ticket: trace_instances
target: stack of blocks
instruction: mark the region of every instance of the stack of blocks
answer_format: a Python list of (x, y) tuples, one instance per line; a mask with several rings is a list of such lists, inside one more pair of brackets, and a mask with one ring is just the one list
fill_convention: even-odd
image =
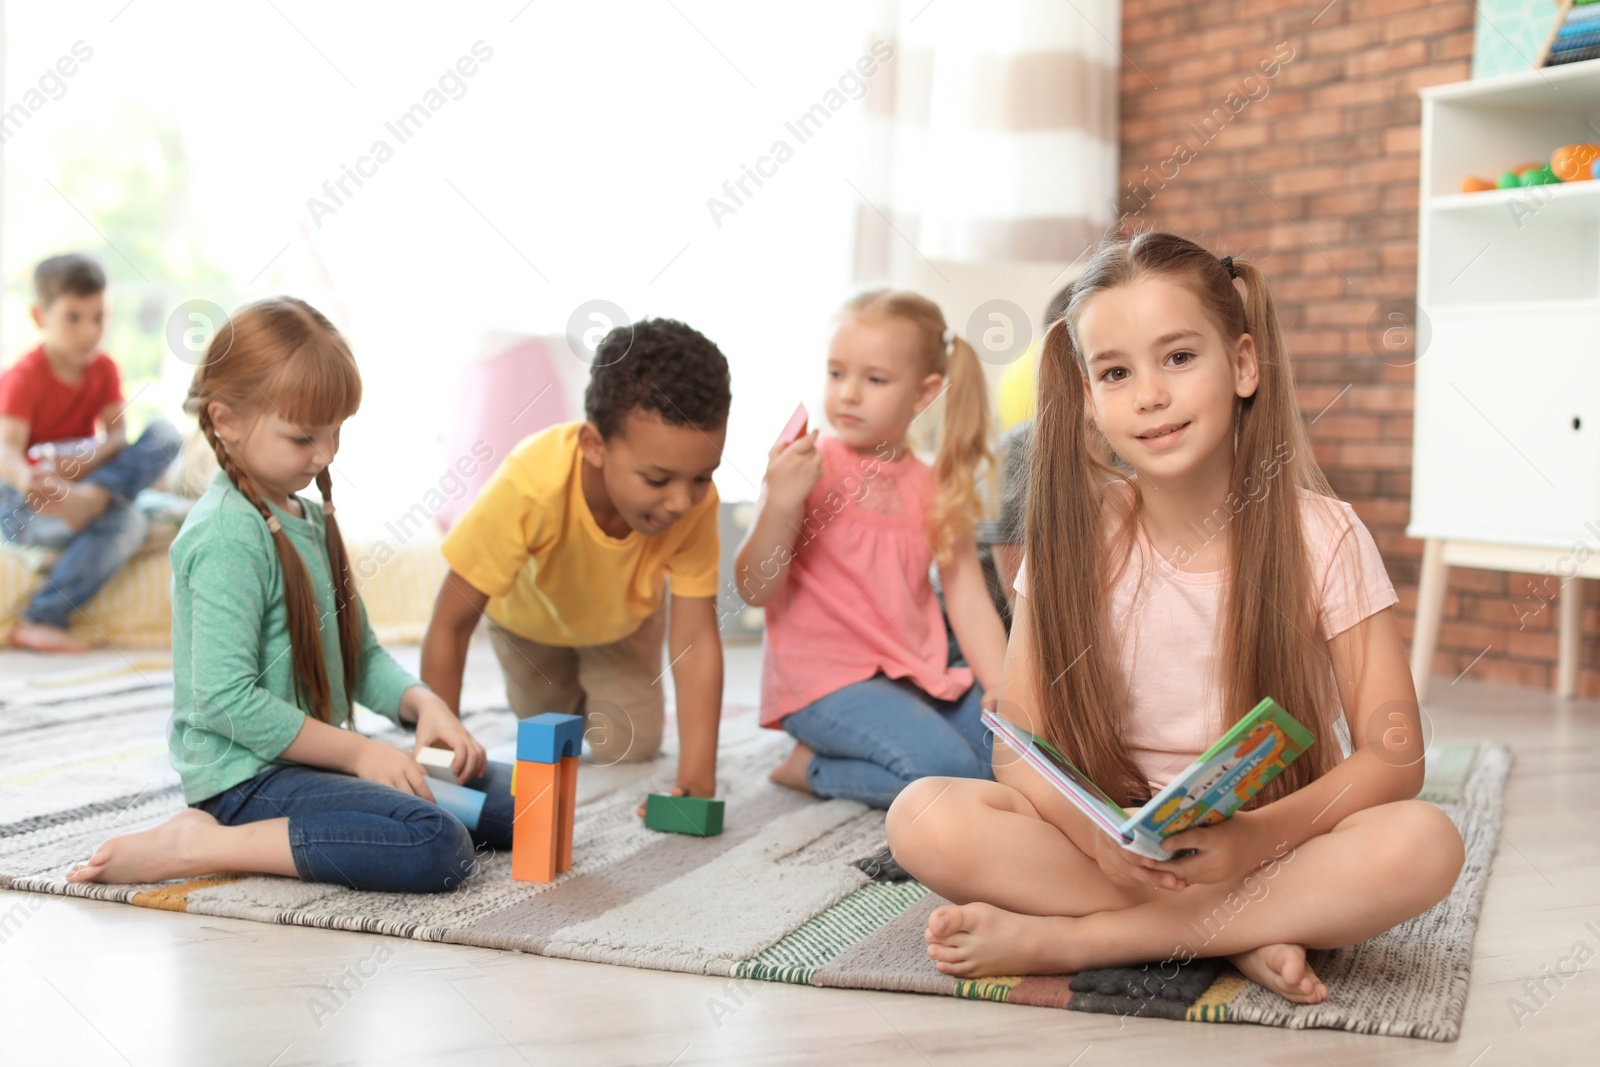
[(518, 723), (517, 758), (511, 786), (515, 801), (512, 859), (512, 878), (523, 881), (546, 882), (571, 869), (576, 783), (583, 733), (582, 716), (544, 712)]

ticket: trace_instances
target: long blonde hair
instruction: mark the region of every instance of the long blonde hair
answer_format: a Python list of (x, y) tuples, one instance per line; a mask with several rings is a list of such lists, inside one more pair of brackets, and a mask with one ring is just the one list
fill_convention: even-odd
[(956, 545), (974, 533), (976, 523), (984, 517), (984, 502), (977, 485), (977, 470), (983, 466), (992, 486), (994, 465), (987, 383), (975, 352), (968, 342), (949, 329), (937, 303), (910, 291), (874, 290), (859, 294), (846, 303), (840, 314), (863, 319), (899, 318), (917, 331), (917, 378), (936, 373), (946, 379), (944, 410), (933, 468), (938, 484), (937, 494), (925, 518), (925, 534), (938, 562), (947, 564)]
[[(1130, 559), (1139, 500), (1138, 482), (1112, 465), (1110, 446), (1085, 411), (1087, 376), (1076, 332), (1084, 306), (1099, 293), (1150, 276), (1164, 277), (1194, 293), (1228, 344), (1250, 333), (1260, 368), (1258, 389), (1235, 405), (1235, 449), (1229, 493), (1250, 501), (1230, 519), (1229, 576), (1218, 621), (1218, 683), (1226, 726), (1236, 722), (1262, 698), (1270, 695), (1311, 729), (1319, 740), (1255, 797), (1255, 806), (1288, 794), (1317, 778), (1335, 763), (1339, 746), (1331, 731), (1336, 698), (1321, 644), (1307, 648), (1320, 632), (1311, 568), (1303, 534), (1298, 489), (1331, 497), (1332, 491), (1313, 459), (1294, 395), (1290, 366), (1273, 302), (1260, 270), (1248, 262), (1233, 260), (1243, 299), (1220, 259), (1188, 239), (1167, 233), (1147, 232), (1102, 245), (1079, 278), (1065, 317), (1047, 331), (1039, 367), (1035, 454), (1028, 490), (1025, 541), (1043, 727), (1048, 738), (1120, 804), (1136, 803), (1149, 795), (1148, 781), (1126, 748), (1127, 696), (1110, 619), (1111, 589)], [(1277, 483), (1259, 498), (1246, 481), (1274, 469)]]
[[(215, 430), (208, 406), (218, 400), (245, 419), (269, 407), (287, 422), (304, 426), (327, 426), (343, 421), (359, 408), (363, 387), (351, 351), (341, 335), (323, 315), (298, 298), (278, 297), (249, 305), (232, 315), (213, 338), (196, 371), (183, 408), (195, 416), (224, 473), (273, 529), (271, 534), (282, 571), (296, 695), (322, 722), (332, 721), (331, 693), (314, 594), (303, 562), (245, 470), (237, 464)], [(333, 578), (345, 691), (353, 694), (360, 677), (362, 641), (361, 609), (343, 540), (334, 516), (331, 479), (326, 468), (316, 478), (324, 506), (326, 544)]]

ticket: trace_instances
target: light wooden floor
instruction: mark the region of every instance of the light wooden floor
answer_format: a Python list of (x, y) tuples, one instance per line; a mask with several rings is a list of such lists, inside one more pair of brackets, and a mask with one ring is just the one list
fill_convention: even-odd
[[(381, 937), (184, 915), (30, 894), (0, 893), (0, 1064), (272, 1064), (628, 1064), (771, 1063), (954, 1064), (980, 1061), (1026, 1064), (1473, 1064), (1594, 1063), (1600, 1016), (1600, 938), (1584, 924), (1600, 929), (1600, 847), (1590, 819), (1600, 788), (1600, 703), (1557, 700), (1547, 693), (1443, 680), (1430, 713), (1439, 740), (1489, 738), (1509, 741), (1516, 750), (1502, 844), (1485, 901), (1462, 1040), (1452, 1045), (1340, 1033), (1141, 1020), (916, 995), (815, 989), (645, 971)], [(729, 649), (729, 699), (754, 702), (757, 651)], [(474, 646), (475, 684), (493, 684), (494, 664), (486, 646)], [(1523, 981), (1577, 966), (1577, 972), (1531, 997)], [(39, 669), (34, 658), (3, 653), (0, 673)], [(342, 982), (351, 992), (336, 1004), (324, 986)], [(1513, 998), (1537, 1012), (1513, 1015)]]

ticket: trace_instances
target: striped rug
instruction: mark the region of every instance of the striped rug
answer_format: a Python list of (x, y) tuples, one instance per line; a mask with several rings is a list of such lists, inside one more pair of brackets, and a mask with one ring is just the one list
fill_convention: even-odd
[[(475, 876), (449, 894), (427, 895), (368, 893), (268, 876), (218, 875), (144, 886), (70, 885), (62, 876), (107, 836), (144, 827), (181, 808), (181, 792), (166, 757), (165, 729), (170, 710), (170, 673), (154, 659), (104, 671), (0, 682), (0, 736), (10, 757), (0, 776), (0, 887), (122, 902), (142, 907), (507, 949), (621, 965), (818, 986), (895, 990), (1156, 1018), (1327, 1028), (1445, 1040), (1457, 1037), (1465, 1003), (1475, 925), (1494, 850), (1510, 753), (1500, 745), (1447, 746), (1430, 755), (1428, 796), (1451, 815), (1467, 840), (1467, 866), (1453, 894), (1432, 911), (1374, 940), (1314, 960), (1332, 995), (1323, 1006), (1295, 1006), (1246, 981), (1225, 964), (1201, 960), (1170, 976), (1145, 968), (1117, 968), (1080, 974), (960, 981), (940, 974), (926, 957), (921, 933), (929, 913), (944, 901), (915, 882), (874, 882), (854, 863), (884, 848), (883, 815), (848, 801), (817, 801), (764, 780), (791, 743), (743, 713), (724, 720), (719, 768), (728, 808), (724, 835), (706, 840), (648, 832), (633, 815), (641, 791), (669, 786), (674, 766), (669, 754), (646, 766), (582, 767), (572, 871), (548, 886), (511, 881), (508, 856), (484, 852)], [(503, 707), (467, 709), (465, 721), (497, 759), (510, 756), (515, 721)], [(364, 731), (403, 745), (403, 736), (380, 717), (360, 713)]]

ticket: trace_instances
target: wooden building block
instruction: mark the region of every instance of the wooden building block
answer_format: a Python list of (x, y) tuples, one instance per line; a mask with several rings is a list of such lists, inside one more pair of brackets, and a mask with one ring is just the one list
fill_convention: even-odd
[(581, 752), (584, 720), (582, 716), (553, 713), (544, 713), (521, 720), (517, 725), (517, 762), (535, 762), (552, 764), (568, 756), (577, 757)]
[(720, 835), (723, 828), (724, 802), (718, 799), (652, 794), (647, 797), (645, 824), (648, 828), (703, 837)]
[(512, 861), (512, 877), (519, 881), (550, 882), (556, 877), (558, 850), (561, 834), (560, 804), (562, 764), (519, 760), (516, 766)]
[(574, 826), (576, 785), (579, 761), (575, 755), (562, 758), (559, 765), (557, 849), (556, 868), (558, 874), (571, 870)]

